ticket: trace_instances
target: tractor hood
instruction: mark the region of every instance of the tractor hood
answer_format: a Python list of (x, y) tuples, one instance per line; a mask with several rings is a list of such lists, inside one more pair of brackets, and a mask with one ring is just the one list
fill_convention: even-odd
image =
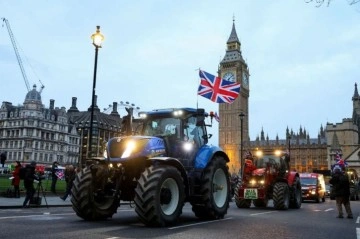
[(256, 170), (252, 171), (252, 175), (255, 176), (263, 176), (266, 170), (266, 168), (260, 168), (258, 169), (254, 169)]
[(158, 156), (164, 156), (166, 151), (165, 150), (165, 144), (163, 139), (155, 137), (143, 136), (128, 136), (124, 137), (116, 137), (111, 139), (107, 144), (106, 151), (107, 155), (105, 156), (109, 161), (114, 162), (122, 162), (141, 157), (148, 158)]

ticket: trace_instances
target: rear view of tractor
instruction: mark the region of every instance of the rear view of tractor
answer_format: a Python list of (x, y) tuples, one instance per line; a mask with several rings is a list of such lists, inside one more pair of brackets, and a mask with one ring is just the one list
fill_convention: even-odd
[(76, 177), (72, 191), (73, 196), (71, 200), (75, 211), (78, 216), (86, 220), (97, 220), (111, 218), (123, 201), (134, 202), (136, 212), (143, 223), (149, 226), (167, 226), (176, 223), (181, 214), (185, 202), (189, 202), (196, 216), (203, 219), (217, 219), (222, 218), (226, 215), (229, 205), (229, 194), (230, 186), (227, 162), (229, 161), (228, 156), (218, 147), (208, 145), (208, 139), (212, 136), (207, 133), (205, 120), (209, 115), (202, 109), (183, 108), (179, 109), (171, 109), (157, 110), (141, 113), (139, 119), (133, 119), (131, 110), (124, 123), (124, 131), (127, 135), (110, 139), (107, 143), (105, 155), (101, 158), (88, 160), (87, 165)]
[(274, 208), (278, 210), (286, 210), (289, 208), (295, 208), (297, 209), (301, 207), (301, 185), (299, 175), (297, 172), (290, 171), (289, 167), (290, 157), (287, 153), (281, 153), (280, 151), (276, 151), (270, 154), (264, 154), (258, 150), (255, 157), (247, 159), (244, 164), (241, 179), (235, 189), (235, 202), (238, 208), (249, 208), (253, 202), (254, 207), (267, 207), (269, 199), (272, 199)]

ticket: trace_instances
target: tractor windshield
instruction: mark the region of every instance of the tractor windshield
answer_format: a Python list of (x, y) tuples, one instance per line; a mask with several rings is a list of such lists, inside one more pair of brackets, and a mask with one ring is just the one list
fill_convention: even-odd
[(264, 155), (259, 158), (254, 158), (256, 159), (254, 163), (257, 168), (264, 168), (271, 165), (275, 166), (276, 165), (280, 165), (280, 158), (273, 155)]
[(151, 136), (158, 136), (167, 137), (172, 139), (176, 139), (185, 142), (191, 142), (195, 144), (199, 147), (207, 143), (206, 132), (204, 125), (200, 124), (195, 116), (191, 116), (186, 118), (172, 118), (168, 117), (152, 118), (146, 121), (143, 126), (143, 131), (144, 135)]
[(144, 129), (144, 134), (148, 136), (161, 136), (172, 135), (176, 137), (176, 138), (180, 138), (179, 131), (180, 133), (180, 119), (174, 118), (155, 118), (157, 119), (152, 119), (146, 122)]

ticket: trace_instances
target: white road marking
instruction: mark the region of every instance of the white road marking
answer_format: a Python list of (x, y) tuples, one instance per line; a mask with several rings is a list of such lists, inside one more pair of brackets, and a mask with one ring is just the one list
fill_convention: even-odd
[(250, 216), (253, 216), (265, 214), (274, 213), (279, 212), (277, 211), (267, 211), (269, 212), (264, 212), (260, 213), (250, 214)]
[(51, 215), (52, 216), (70, 215), (74, 215), (76, 213), (67, 213), (57, 214), (53, 214), (47, 213), (49, 214), (42, 214), (34, 215), (30, 215), (14, 216), (4, 217), (0, 217), (0, 220), (11, 219), (22, 218), (37, 217), (42, 217)]
[(357, 217), (356, 223), (359, 223), (360, 221), (360, 217)]
[(357, 239), (360, 239), (360, 228), (356, 228), (356, 233)]
[(330, 209), (323, 210), (326, 212), (335, 210), (333, 208), (328, 208)]
[(170, 230), (177, 229), (181, 228), (194, 226), (199, 225), (212, 223), (221, 221), (228, 220), (232, 219), (232, 217), (228, 218), (218, 220), (208, 221), (196, 223), (184, 225), (173, 227), (169, 227), (168, 229)]

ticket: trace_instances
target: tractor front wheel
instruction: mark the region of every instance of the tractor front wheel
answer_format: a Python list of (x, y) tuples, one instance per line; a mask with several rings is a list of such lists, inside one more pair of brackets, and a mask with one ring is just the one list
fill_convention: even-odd
[(175, 167), (167, 165), (159, 165), (155, 166), (151, 166), (142, 173), (135, 190), (135, 197), (134, 201), (136, 206), (135, 210), (142, 222), (149, 226), (167, 226), (175, 223), (182, 212), (182, 209), (184, 205), (185, 195), (183, 179), (179, 171)]
[(193, 211), (197, 217), (204, 219), (219, 219), (223, 218), (226, 214), (229, 206), (229, 199), (230, 183), (228, 169), (226, 162), (224, 158), (220, 156), (215, 156), (204, 170), (203, 176), (201, 180), (200, 192), (201, 196), (200, 200), (191, 202)]
[[(71, 200), (73, 208), (77, 215), (78, 216), (86, 220), (100, 220), (105, 219), (111, 217), (116, 211), (119, 205), (119, 199), (113, 195), (105, 192), (103, 187), (100, 187), (101, 183), (95, 181), (91, 172), (90, 165), (78, 173), (73, 183)], [(101, 169), (97, 171), (101, 174)]]

